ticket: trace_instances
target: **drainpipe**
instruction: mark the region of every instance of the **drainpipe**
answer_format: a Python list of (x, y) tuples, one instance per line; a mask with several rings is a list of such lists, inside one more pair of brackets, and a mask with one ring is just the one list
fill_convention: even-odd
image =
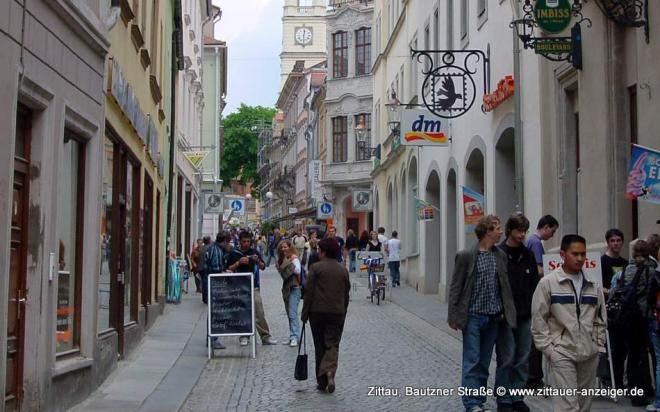
[[(514, 82), (514, 138), (515, 160), (515, 175), (514, 182), (516, 193), (516, 211), (520, 212), (524, 212), (524, 191), (523, 150), (522, 95), (521, 66), (521, 49), (516, 26), (512, 29), (513, 43)], [(519, 10), (515, 0), (512, 0), (512, 6), (514, 19), (519, 19)]]
[(177, 34), (181, 27), (174, 29), (172, 33), (172, 47), (171, 70), (171, 97), (170, 128), (170, 143), (169, 166), (169, 175), (167, 207), (167, 266), (165, 284), (165, 295), (168, 296), (169, 286), (169, 281), (171, 274), (169, 262), (172, 242), (172, 230), (173, 222), (172, 209), (173, 211), (174, 161), (177, 143), (176, 130), (176, 80), (178, 73), (176, 50), (177, 46)]

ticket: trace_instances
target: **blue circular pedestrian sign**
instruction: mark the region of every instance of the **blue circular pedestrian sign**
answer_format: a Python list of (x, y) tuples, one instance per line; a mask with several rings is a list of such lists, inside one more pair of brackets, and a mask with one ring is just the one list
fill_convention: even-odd
[(234, 211), (238, 211), (242, 210), (243, 206), (243, 202), (240, 200), (236, 199), (231, 202), (231, 207)]
[(332, 205), (328, 203), (325, 203), (321, 205), (321, 212), (324, 214), (330, 214), (332, 211)]

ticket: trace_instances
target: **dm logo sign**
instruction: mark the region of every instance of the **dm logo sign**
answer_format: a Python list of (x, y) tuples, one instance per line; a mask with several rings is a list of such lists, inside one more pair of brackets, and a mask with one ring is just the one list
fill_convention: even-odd
[(402, 115), (402, 139), (401, 144), (412, 146), (448, 146), (448, 138), (447, 121), (434, 115), (429, 111), (421, 109), (404, 109)]
[(317, 211), (317, 219), (331, 219), (333, 216), (333, 205), (330, 203), (326, 202), (319, 204)]

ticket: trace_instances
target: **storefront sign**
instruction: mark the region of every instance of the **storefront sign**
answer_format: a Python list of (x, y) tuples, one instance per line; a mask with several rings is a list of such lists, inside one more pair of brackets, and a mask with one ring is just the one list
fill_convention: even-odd
[(186, 158), (191, 164), (197, 170), (199, 167), (211, 151), (206, 150), (204, 151), (187, 151), (183, 153)]
[(538, 39), (534, 44), (534, 50), (536, 54), (540, 54), (544, 55), (553, 54), (558, 55), (566, 53), (571, 53), (573, 48), (573, 43), (571, 38), (549, 38), (545, 39)]
[(508, 75), (501, 79), (498, 83), (497, 88), (494, 92), (487, 94), (483, 95), (483, 112), (489, 112), (495, 109), (510, 97), (513, 96), (515, 89), (513, 77), (514, 76)]
[(323, 201), (323, 194), (322, 187), (320, 183), (321, 164), (321, 160), (311, 160), (309, 164), (308, 178), (310, 182), (310, 190), (312, 198), (318, 201)]
[(569, 0), (536, 0), (536, 3), (534, 11), (534, 16), (537, 23), (540, 28), (547, 33), (555, 34), (561, 32), (569, 26), (572, 16), (572, 9)]
[(626, 198), (631, 200), (635, 199), (660, 204), (660, 151), (637, 145), (632, 145), (626, 189)]
[(485, 204), (485, 200), (483, 195), (467, 187), (463, 186), (463, 199), (464, 215), (465, 233), (473, 233), (476, 222), (484, 216)]
[(419, 109), (404, 109), (402, 112), (401, 130), (402, 134), (401, 144), (405, 146), (448, 146), (448, 121), (442, 118), (436, 116), (427, 110)]
[(354, 190), (352, 193), (352, 208), (354, 212), (367, 212), (373, 209), (372, 190)]
[(219, 193), (204, 193), (204, 213), (209, 214), (218, 214), (223, 212), (223, 208), (222, 195)]
[[(600, 253), (596, 252), (587, 252), (586, 259), (582, 269), (585, 275), (596, 282), (600, 286), (602, 287), (602, 268), (600, 262)], [(543, 254), (543, 269), (544, 275), (547, 275), (561, 266), (562, 262), (560, 254)]]

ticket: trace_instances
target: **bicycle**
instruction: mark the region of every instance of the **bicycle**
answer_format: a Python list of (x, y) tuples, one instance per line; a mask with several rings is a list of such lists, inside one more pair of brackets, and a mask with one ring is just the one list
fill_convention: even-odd
[(368, 285), (369, 289), (371, 302), (373, 303), (375, 295), (377, 305), (379, 305), (381, 300), (385, 301), (386, 285), (386, 280), (384, 272), (384, 265), (382, 262), (383, 258), (370, 257), (366, 258), (363, 258), (363, 265), (359, 268), (362, 270), (367, 270), (368, 276)]

